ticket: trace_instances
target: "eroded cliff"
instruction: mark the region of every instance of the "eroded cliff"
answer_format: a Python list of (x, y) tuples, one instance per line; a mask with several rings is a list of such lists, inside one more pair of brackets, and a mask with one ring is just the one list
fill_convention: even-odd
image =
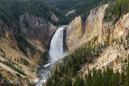
[(88, 41), (92, 41), (93, 38), (96, 38), (97, 42), (105, 44), (104, 43), (104, 42), (108, 42), (110, 44), (112, 40), (118, 38), (122, 36), (127, 29), (128, 27), (128, 14), (127, 14), (120, 18), (120, 20), (115, 24), (112, 23), (114, 22), (107, 22), (104, 20), (105, 10), (108, 6), (107, 4), (96, 8), (92, 10), (91, 10), (90, 14), (87, 19), (85, 23), (82, 23), (81, 18), (80, 16), (75, 18), (76, 19), (72, 21), (69, 25), (66, 32), (66, 43), (69, 50), (70, 51), (74, 50), (80, 46), (88, 42)]
[(27, 14), (22, 15), (20, 18), (20, 28), (22, 32), (26, 37), (30, 43), (31, 43), (35, 46), (40, 50), (44, 52), (45, 51), (47, 51), (49, 44), (50, 39), (53, 34), (57, 28), (50, 23), (45, 21), (44, 19), (36, 17), (27, 13)]
[(129, 18), (129, 14), (128, 12), (125, 16), (124, 14), (114, 25), (113, 21), (109, 22), (107, 22), (104, 20), (105, 10), (108, 6), (107, 4), (96, 8), (92, 10), (91, 10), (90, 14), (87, 19), (85, 23), (82, 24), (81, 18), (79, 17), (77, 17), (71, 22), (66, 30), (67, 30), (66, 37), (66, 42), (68, 49), (69, 52), (73, 52), (76, 49), (81, 46), (85, 46), (90, 43), (90, 46), (93, 47), (98, 44), (105, 45), (109, 45), (105, 48), (106, 47), (101, 47), (102, 50), (100, 51), (97, 50), (98, 53), (99, 51), (100, 57), (99, 55), (97, 60), (96, 58), (95, 61), (91, 64), (87, 64), (83, 67), (82, 67), (81, 71), (84, 72), (84, 76), (86, 72), (87, 73), (88, 73), (88, 69), (93, 70), (94, 68), (97, 69), (102, 69), (105, 67), (109, 67), (107, 66), (113, 67), (114, 70), (119, 70), (120, 73), (121, 71), (121, 67), (123, 67), (124, 63), (125, 58), (126, 60), (129, 54), (128, 47), (127, 49), (128, 43), (129, 38), (128, 40), (129, 22), (128, 24)]

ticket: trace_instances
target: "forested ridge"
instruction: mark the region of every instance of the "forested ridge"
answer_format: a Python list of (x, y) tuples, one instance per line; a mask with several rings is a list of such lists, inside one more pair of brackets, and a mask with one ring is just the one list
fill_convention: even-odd
[(42, 0), (1, 0), (0, 3), (0, 17), (6, 24), (11, 25), (12, 23), (16, 23), (18, 24), (19, 17), (23, 14), (26, 13), (28, 13), (38, 17), (40, 17), (47, 21), (52, 22), (51, 17), (51, 12), (53, 12), (57, 17), (61, 17), (61, 14), (52, 8)]
[[(90, 12), (90, 10), (94, 8), (103, 4), (105, 4), (109, 2), (110, 1), (109, 6), (106, 11), (105, 19), (106, 21), (110, 21), (114, 19), (116, 22), (124, 13), (125, 15), (128, 11), (128, 6), (129, 1), (127, 0), (93, 0), (58, 0), (60, 1), (47, 0), (43, 1), (45, 0), (1, 0), (0, 3), (0, 17), (6, 24), (10, 25), (15, 22), (16, 23), (18, 24), (19, 15), (20, 16), (25, 13), (29, 13), (35, 15), (35, 16), (43, 18), (43, 19), (52, 23), (56, 25), (64, 24), (68, 24), (69, 23), (77, 16), (81, 15), (82, 19), (83, 20), (85, 21)], [(51, 12), (53, 12), (59, 19), (59, 21), (57, 22), (53, 21), (51, 18)], [(65, 15), (68, 11), (72, 10), (74, 9), (76, 10), (74, 14), (70, 15), (67, 17), (65, 17)], [(47, 1), (48, 3), (48, 4), (46, 3)]]
[[(91, 70), (87, 69), (88, 71), (89, 72), (85, 74), (85, 77), (83, 73), (85, 72), (80, 71), (82, 67), (83, 66), (87, 64), (94, 63), (94, 60), (98, 58), (103, 49), (109, 46), (109, 42), (107, 41), (105, 41), (104, 45), (97, 43), (99, 44), (94, 44), (94, 42), (89, 42), (85, 47), (81, 47), (77, 49), (71, 54), (63, 58), (63, 63), (61, 63), (57, 65), (56, 66), (51, 77), (48, 79), (46, 85), (49, 86), (128, 86), (129, 84), (129, 55), (123, 62), (123, 64), (127, 64), (127, 68), (123, 67), (121, 73), (117, 71), (115, 73), (112, 67), (108, 67), (108, 66), (103, 68), (103, 70), (101, 69), (98, 70), (94, 69)], [(127, 39), (129, 38), (129, 34), (126, 38)], [(114, 42), (118, 40), (115, 40), (111, 42)], [(91, 45), (92, 44), (94, 45)]]
[[(106, 4), (110, 1), (108, 0), (44, 0), (53, 7), (61, 12), (63, 16), (61, 18), (59, 21), (61, 21), (57, 24), (62, 24), (60, 23), (66, 24), (70, 23), (74, 18), (80, 15), (81, 15), (83, 21), (86, 21), (86, 19), (89, 14), (91, 10), (92, 9), (103, 4)], [(76, 10), (75, 13), (72, 14), (66, 17), (65, 16), (66, 13), (74, 9), (75, 9)]]
[(129, 0), (110, 0), (110, 2), (108, 8), (106, 9), (105, 18), (105, 19), (107, 22), (114, 21), (115, 24), (117, 20), (118, 21), (120, 18), (121, 17), (127, 13), (129, 12)]
[(74, 14), (67, 16), (69, 17), (62, 18), (62, 19), (59, 21), (63, 22), (62, 20), (64, 19), (65, 24), (66, 23), (68, 23), (72, 20), (77, 16), (81, 15), (83, 21), (85, 21), (90, 12), (90, 10), (98, 6), (105, 4), (109, 4), (109, 6), (106, 11), (105, 20), (108, 21), (113, 21), (111, 20), (117, 21), (121, 16), (125, 14), (129, 11), (128, 7), (129, 5), (128, 6), (129, 1), (127, 0), (54, 0), (56, 1), (50, 0), (44, 0), (47, 2), (56, 9), (58, 10), (64, 15), (71, 10), (75, 9), (76, 10)]

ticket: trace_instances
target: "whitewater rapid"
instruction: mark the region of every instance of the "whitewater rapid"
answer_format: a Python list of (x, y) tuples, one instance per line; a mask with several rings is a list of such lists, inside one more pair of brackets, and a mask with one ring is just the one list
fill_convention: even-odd
[(55, 62), (61, 58), (62, 58), (67, 54), (62, 51), (64, 51), (63, 48), (63, 37), (64, 27), (66, 26), (61, 26), (63, 27), (59, 27), (56, 31), (51, 40), (50, 45), (49, 56), (50, 54), (50, 63), (49, 63), (45, 65), (44, 65), (42, 69), (39, 73), (42, 77), (42, 79), (38, 82), (36, 86), (43, 86), (43, 85), (47, 80), (51, 74), (50, 71), (51, 67), (52, 69), (52, 64), (56, 63)]

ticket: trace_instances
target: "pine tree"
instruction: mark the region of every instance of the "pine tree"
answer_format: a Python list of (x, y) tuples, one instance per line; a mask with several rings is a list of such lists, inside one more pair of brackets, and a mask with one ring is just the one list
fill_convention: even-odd
[(64, 76), (64, 81), (63, 86), (72, 86), (72, 82), (71, 78), (67, 75)]
[(73, 86), (85, 86), (84, 80), (78, 76), (77, 76), (76, 80)]
[(127, 70), (126, 79), (125, 86), (129, 86), (129, 63), (128, 61), (128, 66), (126, 72)]

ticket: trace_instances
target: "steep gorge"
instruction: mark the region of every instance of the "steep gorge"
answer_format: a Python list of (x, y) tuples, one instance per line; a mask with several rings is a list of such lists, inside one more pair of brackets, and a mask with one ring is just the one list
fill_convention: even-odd
[[(97, 58), (99, 59), (95, 59), (99, 62), (97, 63), (96, 61), (95, 64), (92, 64), (93, 67), (89, 66), (91, 65), (86, 65), (88, 68), (92, 70), (94, 68), (101, 69), (103, 67), (107, 66), (108, 64), (116, 59), (117, 59), (118, 56), (128, 57), (128, 49), (127, 51), (125, 50), (124, 49), (125, 46), (128, 46), (128, 41), (127, 37), (129, 33), (129, 22), (128, 24), (129, 18), (129, 13), (126, 13), (128, 14), (122, 16), (116, 23), (117, 24), (113, 24), (113, 22), (106, 22), (104, 19), (105, 10), (108, 6), (107, 4), (96, 8), (92, 10), (91, 11), (89, 16), (84, 24), (83, 25), (80, 16), (75, 18), (68, 26), (66, 30), (67, 30), (66, 37), (66, 43), (69, 52), (74, 52), (74, 50), (75, 50), (81, 46), (86, 46), (90, 41), (92, 47), (94, 42), (96, 44), (100, 44), (104, 45), (105, 43), (109, 45), (106, 49), (105, 48), (101, 54), (100, 52), (100, 57)], [(122, 39), (123, 41), (121, 45), (117, 44), (121, 42)], [(99, 65), (95, 65), (97, 64), (101, 64), (101, 66)], [(105, 64), (104, 60), (107, 61)], [(117, 43), (115, 41), (113, 40), (117, 40)], [(122, 45), (123, 43), (125, 44), (124, 46)], [(104, 62), (101, 62), (101, 58), (102, 60)], [(116, 68), (116, 66), (112, 66), (115, 68)], [(113, 49), (116, 48), (118, 49)], [(125, 53), (120, 53), (123, 52)], [(105, 55), (108, 54), (107, 56)]]
[[(68, 51), (70, 54), (63, 59), (63, 62), (58, 65), (53, 72), (53, 75), (51, 76), (46, 84), (48, 86), (52, 86), (50, 85), (54, 84), (54, 86), (59, 85), (65, 84), (65, 85), (69, 84), (69, 86), (76, 84), (79, 86), (78, 81), (78, 76), (82, 78), (84, 81), (87, 80), (85, 77), (89, 72), (91, 72), (91, 76), (95, 69), (99, 71), (100, 68), (103, 72), (108, 67), (112, 68), (114, 72), (120, 71), (119, 72), (121, 73), (127, 69), (127, 60), (129, 56), (129, 47), (128, 49), (129, 43), (128, 45), (129, 37), (129, 22), (128, 24), (129, 18), (129, 13), (128, 13), (124, 15), (115, 23), (113, 21), (109, 22), (106, 22), (104, 18), (105, 14), (105, 11), (108, 6), (108, 4), (104, 4), (106, 5), (101, 5), (101, 6), (91, 10), (90, 14), (87, 19), (86, 22), (82, 22), (82, 20), (80, 16), (75, 18), (67, 27), (66, 30), (66, 43), (68, 50)], [(85, 86), (86, 83), (82, 84)], [(56, 79), (57, 79), (57, 81), (53, 81)], [(58, 76), (58, 78), (56, 77), (54, 76)]]
[[(120, 72), (122, 71), (121, 67), (122, 67), (126, 68), (127, 64), (128, 63), (124, 63), (124, 60), (126, 60), (129, 54), (128, 42), (129, 22), (129, 14), (128, 12), (125, 16), (124, 14), (114, 25), (113, 21), (109, 22), (106, 22), (104, 18), (105, 14), (105, 10), (108, 6), (108, 4), (105, 5), (101, 6), (94, 9), (90, 11), (90, 14), (85, 22), (82, 21), (81, 16), (76, 17), (69, 25), (65, 27), (65, 35), (67, 35), (63, 38), (65, 39), (66, 45), (63, 45), (68, 48), (66, 49), (69, 53), (69, 55), (65, 57), (66, 59), (66, 57), (71, 60), (71, 57), (76, 58), (80, 58), (78, 53), (80, 53), (79, 48), (81, 51), (81, 48), (85, 47), (90, 50), (91, 48), (91, 51), (89, 51), (91, 55), (89, 58), (91, 62), (86, 63), (82, 61), (83, 65), (80, 65), (78, 69), (77, 74), (83, 77), (87, 74), (89, 70), (97, 69), (97, 70), (106, 68), (107, 67), (112, 67), (114, 71), (120, 70), (118, 71)], [(0, 23), (0, 72), (3, 76), (9, 80), (15, 80), (16, 78), (21, 80), (25, 80), (27, 79), (32, 81), (33, 82), (38, 81), (38, 79), (36, 76), (36, 71), (38, 67), (42, 64), (47, 63), (48, 60), (45, 60), (47, 56), (46, 52), (48, 52), (48, 48), (51, 38), (53, 34), (57, 29), (56, 27), (49, 22), (45, 21), (43, 18), (37, 17), (31, 14), (27, 13), (25, 13), (19, 17), (19, 28), (14, 24), (10, 27), (7, 25), (1, 20)], [(74, 70), (73, 68), (69, 69), (65, 69), (65, 66), (64, 68), (65, 71), (69, 71)], [(18, 39), (16, 36), (19, 35), (24, 37), (22, 39), (22, 37)], [(85, 54), (84, 50), (82, 50), (81, 54), (83, 55)], [(60, 63), (58, 66), (62, 65), (64, 63)], [(75, 77), (72, 77), (74, 83), (74, 81)], [(17, 30), (21, 31), (21, 33), (17, 31)], [(94, 61), (91, 61), (92, 57)], [(60, 80), (63, 80), (62, 76)], [(77, 63), (78, 61), (80, 59), (77, 59)], [(65, 64), (66, 66), (67, 68), (67, 64)], [(10, 77), (7, 76), (10, 75)], [(15, 29), (16, 31), (13, 30)], [(94, 49), (95, 46), (95, 51)], [(73, 62), (75, 61), (70, 61)], [(60, 73), (61, 74), (64, 72)]]

